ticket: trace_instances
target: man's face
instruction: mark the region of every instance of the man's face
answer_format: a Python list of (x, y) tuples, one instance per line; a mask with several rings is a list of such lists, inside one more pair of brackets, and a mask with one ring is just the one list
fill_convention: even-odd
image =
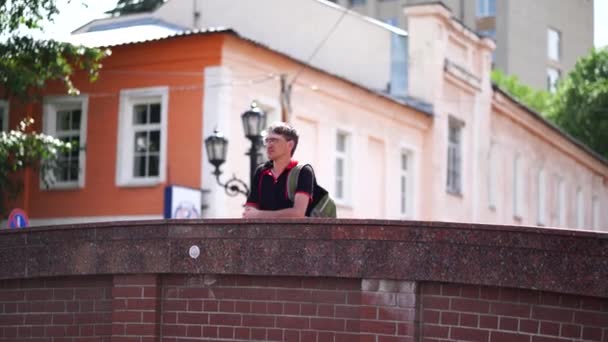
[(279, 134), (270, 133), (265, 137), (265, 142), (267, 155), (269, 160), (276, 160), (286, 156), (291, 157), (291, 150), (293, 146), (293, 141), (287, 141), (285, 137)]

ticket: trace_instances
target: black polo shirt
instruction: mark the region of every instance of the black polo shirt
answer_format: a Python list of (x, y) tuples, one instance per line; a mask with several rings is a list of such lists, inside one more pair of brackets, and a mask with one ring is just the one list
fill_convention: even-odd
[[(279, 176), (275, 178), (275, 176), (272, 172), (272, 161), (268, 162), (257, 169), (251, 184), (251, 191), (246, 204), (261, 210), (278, 210), (294, 207), (294, 202), (289, 199), (288, 194), (287, 180), (289, 172), (299, 163), (293, 159)], [(300, 170), (295, 194), (304, 193), (309, 197), (309, 204), (306, 211), (306, 216), (310, 215), (314, 189), (314, 174), (309, 165)]]

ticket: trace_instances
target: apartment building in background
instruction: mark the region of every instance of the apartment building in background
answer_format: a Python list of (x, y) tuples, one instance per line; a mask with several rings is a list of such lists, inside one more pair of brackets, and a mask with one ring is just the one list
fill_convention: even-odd
[[(593, 0), (569, 0), (565, 1), (543, 0), (527, 1), (523, 0), (444, 0), (440, 2), (450, 8), (455, 18), (479, 34), (493, 38), (497, 46), (493, 56), (494, 67), (508, 74), (515, 74), (524, 83), (539, 89), (554, 91), (557, 82), (573, 68), (578, 58), (588, 53), (593, 46), (594, 39)], [(403, 6), (425, 3), (438, 2), (434, 0), (333, 0), (339, 5), (350, 8), (355, 11), (405, 29), (408, 23), (403, 11)]]

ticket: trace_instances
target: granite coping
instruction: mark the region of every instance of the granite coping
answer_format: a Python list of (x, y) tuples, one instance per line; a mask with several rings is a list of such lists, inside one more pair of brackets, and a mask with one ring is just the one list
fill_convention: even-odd
[[(22, 279), (53, 276), (146, 273), (231, 274), (273, 276), (309, 276), (443, 282), (531, 289), (608, 298), (608, 233), (550, 228), (452, 223), (447, 222), (325, 219), (269, 220), (205, 219), (201, 220), (175, 220), (129, 221), (38, 227), (0, 231), (0, 279)], [(189, 257), (189, 249), (196, 245), (201, 252), (197, 258)]]

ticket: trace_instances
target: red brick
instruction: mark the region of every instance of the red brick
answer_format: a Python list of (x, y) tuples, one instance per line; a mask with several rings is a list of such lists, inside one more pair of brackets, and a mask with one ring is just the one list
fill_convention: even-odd
[(82, 288), (78, 289), (74, 289), (74, 296), (76, 300), (89, 299), (93, 300), (101, 298), (104, 298), (105, 293), (104, 289), (98, 288)]
[(361, 292), (361, 304), (368, 305), (393, 306), (397, 305), (396, 304), (396, 297), (394, 293), (380, 292)]
[(111, 319), (112, 315), (111, 313), (80, 313), (82, 314), (77, 314), (74, 316), (75, 320), (75, 324), (94, 324), (99, 322), (103, 322), (107, 321)]
[(423, 310), (422, 315), (422, 321), (426, 324), (432, 324), (439, 323), (440, 315), (440, 311), (430, 310)]
[(518, 319), (507, 317), (501, 317), (499, 321), (499, 326), (500, 330), (504, 330), (517, 331), (519, 330), (518, 325)]
[(162, 320), (165, 324), (176, 324), (177, 322), (177, 313), (175, 312), (166, 312), (161, 315), (163, 315)]
[(45, 329), (45, 337), (61, 337), (65, 336), (66, 332), (65, 327), (63, 326), (47, 326)]
[(334, 340), (335, 334), (332, 332), (319, 332), (318, 335), (317, 342), (334, 342)]
[(540, 303), (543, 305), (555, 306), (559, 306), (560, 302), (560, 298), (559, 294), (550, 293), (544, 292), (542, 292), (541, 295)]
[(377, 319), (377, 314), (378, 308), (374, 306), (361, 306), (363, 307), (359, 307), (359, 318), (362, 319)]
[(196, 325), (208, 324), (209, 320), (209, 314), (205, 313), (199, 313), (188, 312), (184, 313), (178, 313), (178, 317), (177, 318), (178, 324), (198, 324)]
[(310, 326), (310, 322), (309, 318), (302, 317), (284, 316), (280, 316), (276, 318), (276, 327), (280, 328), (289, 329), (308, 329)]
[(459, 314), (455, 312), (451, 312), (445, 311), (440, 313), (440, 321), (442, 325), (451, 325), (455, 326), (458, 325), (459, 321)]
[[(583, 340), (590, 341), (601, 341), (602, 339), (602, 329), (600, 328), (584, 327), (583, 330)], [(608, 334), (608, 333), (604, 333), (605, 335)]]
[(345, 331), (345, 321), (341, 319), (318, 318), (311, 318), (310, 323), (311, 329), (316, 330), (322, 330), (341, 331)]
[(516, 289), (504, 288), (500, 288), (500, 293), (499, 298), (501, 301), (512, 302), (518, 302), (519, 300), (519, 291)]
[[(312, 316), (316, 315), (317, 309), (317, 305), (315, 304), (311, 304), (304, 303), (300, 304), (300, 314), (306, 316)], [(338, 309), (338, 307), (336, 307), (336, 313)]]
[(218, 327), (214, 326), (203, 326), (202, 329), (202, 333), (203, 337), (217, 338), (218, 336)]
[(112, 321), (115, 322), (140, 322), (142, 321), (142, 317), (141, 312), (135, 311), (114, 311), (112, 314)]
[[(339, 318), (359, 318), (360, 315), (358, 306), (347, 306), (337, 305), (335, 309), (335, 316)], [(304, 307), (301, 308), (304, 309)], [(301, 313), (304, 314), (304, 312)]]
[(558, 338), (554, 337), (540, 336), (532, 336), (532, 342), (571, 342), (571, 340)]
[(249, 313), (252, 311), (251, 308), (251, 302), (241, 301), (237, 301), (239, 302), (235, 302), (235, 312), (244, 313)]
[(266, 338), (266, 329), (260, 328), (253, 328), (255, 329), (251, 329), (251, 339), (254, 340), (265, 340)]
[(209, 296), (209, 290), (205, 288), (181, 288), (179, 291), (179, 298), (189, 299), (190, 298), (197, 299), (201, 299), (208, 298)]
[(552, 322), (542, 321), (540, 324), (540, 334), (547, 335), (559, 336), (559, 331), (560, 325), (561, 324)]
[(151, 298), (149, 297), (155, 298), (159, 297), (161, 289), (159, 287), (155, 286), (146, 286), (144, 287), (143, 288), (143, 297), (144, 297)]
[(379, 307), (378, 310), (378, 319), (388, 321), (414, 321), (415, 313), (414, 309), (407, 309), (387, 308)]
[(407, 293), (400, 293), (398, 294), (397, 295), (397, 303), (399, 307), (414, 308), (416, 305), (416, 296), (415, 294)]
[(503, 332), (493, 331), (490, 334), (490, 342), (530, 342), (531, 338), (529, 335), (520, 334)]
[(447, 283), (441, 285), (442, 291), (442, 295), (447, 296), (460, 296), (461, 292), (461, 286), (457, 284), (447, 284)]
[(565, 337), (579, 339), (581, 336), (581, 327), (577, 325), (563, 324), (562, 323), (560, 336)]
[(240, 340), (249, 340), (251, 335), (250, 334), (250, 329), (248, 328), (244, 328), (239, 327), (235, 328), (235, 339)]
[(338, 304), (346, 304), (346, 298), (347, 294), (343, 292), (319, 290), (314, 290), (312, 293), (311, 301), (315, 303)]
[[(267, 310), (268, 304), (265, 302), (250, 302), (250, 313), (263, 314), (269, 313), (268, 312), (268, 308)], [(235, 306), (235, 311), (236, 309), (236, 304)]]
[(299, 315), (300, 313), (300, 304), (296, 303), (284, 303), (283, 308), (283, 313), (287, 315)]
[(217, 312), (219, 308), (219, 304), (218, 301), (214, 300), (204, 300), (203, 303), (203, 311), (210, 312)]
[(49, 314), (30, 314), (25, 316), (25, 324), (28, 325), (46, 325), (51, 323), (52, 321), (52, 316)]
[(376, 337), (373, 335), (363, 335), (359, 334), (343, 333), (336, 333), (335, 336), (334, 342), (351, 342), (355, 341), (360, 342), (376, 342)]
[(579, 311), (574, 314), (574, 322), (586, 326), (608, 327), (608, 312), (604, 313)]
[(112, 334), (112, 325), (110, 324), (99, 324), (95, 325), (95, 334), (98, 336), (108, 336)]
[(456, 298), (451, 299), (451, 310), (456, 311), (466, 312), (485, 313), (489, 313), (489, 303), (485, 301), (468, 299)]
[(537, 305), (540, 304), (540, 299), (541, 293), (537, 291), (525, 290), (520, 290), (519, 293), (519, 301), (520, 303)]
[(460, 324), (458, 325), (465, 327), (478, 327), (478, 322), (479, 320), (478, 315), (469, 314), (461, 313), (460, 316)]
[(243, 315), (242, 324), (243, 326), (252, 327), (274, 327), (275, 321), (275, 316), (257, 315)]
[(80, 326), (79, 329), (79, 336), (94, 336), (95, 334), (95, 326), (93, 325), (90, 325), (86, 326)]
[(311, 302), (312, 294), (312, 290), (302, 289), (276, 289), (276, 296), (277, 300), (281, 301), (304, 302)]
[(348, 320), (346, 326), (346, 331), (355, 331), (379, 334), (392, 335), (396, 334), (396, 322), (384, 322), (368, 320)]
[(335, 311), (335, 309), (333, 305), (320, 304), (318, 307), (317, 315), (323, 317), (334, 317)]
[(143, 289), (140, 287), (115, 287), (113, 288), (112, 289), (111, 294), (113, 298), (136, 297), (142, 297), (143, 293)]
[(283, 314), (283, 305), (282, 303), (278, 303), (270, 302), (272, 303), (267, 303), (267, 313), (270, 314)]
[(219, 313), (215, 314), (209, 314), (210, 321), (209, 319), (209, 321), (211, 325), (224, 325), (237, 326), (241, 325), (241, 315), (239, 314), (224, 314)]
[(158, 313), (154, 311), (146, 311), (142, 312), (142, 322), (145, 323), (156, 323), (158, 319)]
[(193, 311), (198, 312), (203, 311), (203, 301), (201, 300), (188, 300), (187, 309), (187, 311)]
[(127, 324), (126, 327), (126, 335), (152, 336), (154, 336), (156, 331), (156, 325), (150, 324)]
[(187, 326), (187, 331), (186, 336), (191, 337), (202, 337), (202, 327), (198, 325), (190, 325), (192, 326)]
[(263, 286), (271, 287), (294, 288), (302, 288), (302, 277), (263, 277), (259, 279), (264, 279), (267, 283)]
[(422, 283), (421, 286), (421, 293), (424, 295), (440, 295), (441, 293), (441, 285), (437, 283)]
[(300, 337), (300, 341), (304, 342), (309, 341), (317, 341), (317, 332), (313, 331), (301, 331), (300, 333), (301, 339)]
[(187, 332), (186, 326), (182, 325), (164, 325), (163, 330), (163, 336), (174, 336), (181, 337), (186, 336), (186, 332)]
[(583, 298), (581, 301), (581, 308), (584, 310), (596, 311), (600, 311), (602, 308), (602, 302), (600, 301), (596, 298)]
[[(4, 302), (18, 301), (22, 301), (25, 300), (25, 291), (21, 290), (3, 290), (1, 291), (0, 292), (0, 300)], [(29, 296), (29, 292), (28, 290), (28, 294)]]
[(498, 300), (500, 296), (500, 288), (496, 287), (495, 287), (484, 286), (480, 287), (480, 299), (491, 300)]
[(287, 330), (285, 331), (284, 332), (284, 341), (287, 342), (300, 342), (300, 332), (296, 330)]
[(283, 339), (283, 331), (279, 329), (268, 329), (267, 332), (267, 339), (270, 341), (282, 341)]
[(455, 327), (450, 329), (450, 337), (457, 340), (462, 341), (477, 341), (484, 342), (488, 341), (489, 336), (489, 332), (484, 330), (472, 329)]
[(571, 323), (573, 320), (573, 311), (564, 309), (561, 309), (550, 307), (535, 306), (532, 311), (532, 318), (541, 320), (552, 321), (557, 321), (567, 323)]
[(347, 304), (352, 305), (360, 305), (361, 303), (361, 292), (348, 292), (347, 295)]
[(416, 323), (412, 322), (409, 322), (405, 323), (398, 323), (397, 326), (397, 335), (402, 336), (414, 336), (415, 328), (415, 324), (417, 324), (417, 321)]
[(498, 325), (498, 317), (496, 316), (492, 316), (480, 315), (479, 320), (479, 326), (480, 328), (489, 329), (497, 329)]
[(28, 301), (35, 301), (44, 300), (44, 301), (53, 299), (53, 290), (51, 289), (30, 289), (25, 292), (25, 300)]
[(74, 315), (71, 313), (61, 314), (57, 313), (52, 315), (52, 324), (55, 325), (70, 325), (74, 323)]
[(581, 302), (580, 297), (576, 296), (566, 295), (561, 295), (561, 299), (560, 303), (562, 307), (566, 307), (576, 309), (581, 307)]
[(219, 338), (226, 339), (233, 339), (234, 337), (234, 328), (232, 327), (219, 327)]
[(461, 296), (467, 298), (474, 299), (478, 299), (480, 295), (480, 290), (479, 286), (462, 286), (461, 289)]
[(276, 299), (277, 290), (273, 289), (253, 288), (241, 288), (229, 293), (234, 299), (262, 300), (268, 301)]
[(446, 339), (450, 336), (448, 336), (449, 332), (449, 328), (447, 327), (437, 325), (425, 324), (423, 326), (423, 335), (426, 339), (427, 337), (434, 338), (439, 338)]
[(127, 299), (127, 308), (130, 310), (155, 310), (157, 305), (157, 300), (155, 299)]
[(234, 312), (235, 308), (235, 304), (234, 301), (229, 301), (223, 300), (219, 302), (219, 311), (222, 312)]
[(432, 309), (445, 310), (449, 309), (450, 303), (450, 299), (446, 297), (437, 297), (425, 296), (422, 301), (422, 304), (424, 308)]
[[(183, 300), (168, 300), (164, 302), (163, 306), (163, 310), (168, 311), (186, 311), (187, 305), (187, 301)], [(125, 306), (126, 308), (126, 303)]]
[(520, 320), (520, 326), (519, 330), (522, 332), (537, 334), (539, 330), (539, 322), (535, 320)]
[(490, 306), (490, 313), (505, 316), (528, 318), (530, 317), (531, 308), (530, 305), (524, 304), (503, 303), (499, 302), (493, 302)]

